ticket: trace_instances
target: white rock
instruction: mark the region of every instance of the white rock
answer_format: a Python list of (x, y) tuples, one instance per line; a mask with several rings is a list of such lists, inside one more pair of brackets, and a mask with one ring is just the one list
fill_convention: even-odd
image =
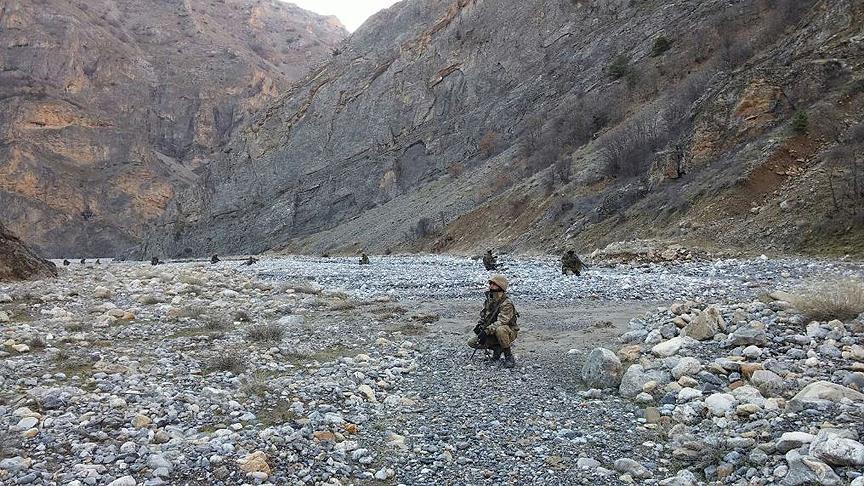
[(678, 393), (677, 398), (677, 403), (685, 403), (693, 400), (702, 397), (702, 391), (692, 388), (686, 387), (681, 389)]
[(666, 357), (676, 355), (683, 348), (697, 342), (693, 339), (685, 336), (678, 336), (658, 344), (651, 348), (651, 352), (656, 355), (662, 357)]
[(864, 466), (864, 445), (853, 439), (841, 437), (823, 430), (817, 436), (815, 440), (811, 443), (809, 451), (811, 456), (815, 457), (830, 465), (839, 466)]
[(360, 393), (364, 395), (368, 401), (373, 402), (377, 402), (377, 400), (375, 392), (369, 385), (365, 384), (361, 384), (357, 389)]
[(712, 415), (719, 417), (725, 416), (725, 414), (732, 411), (736, 403), (736, 399), (733, 395), (725, 393), (714, 393), (705, 399), (704, 402), (706, 406)]
[(137, 482), (132, 476), (127, 475), (117, 479), (111, 482), (108, 486), (136, 486)]
[(778, 451), (785, 453), (791, 450), (800, 448), (802, 445), (811, 443), (815, 438), (815, 436), (811, 434), (803, 432), (784, 432), (775, 444)]
[(673, 367), (671, 371), (673, 377), (677, 380), (684, 376), (693, 376), (697, 374), (701, 371), (702, 364), (698, 359), (691, 357), (684, 357), (679, 360), (678, 364)]

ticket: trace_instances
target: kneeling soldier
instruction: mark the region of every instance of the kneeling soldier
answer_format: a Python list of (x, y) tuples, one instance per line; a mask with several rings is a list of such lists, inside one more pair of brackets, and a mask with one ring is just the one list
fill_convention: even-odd
[(474, 331), (477, 335), (469, 340), (468, 345), (475, 349), (493, 349), (492, 360), (497, 361), (503, 355), (505, 360), (503, 365), (508, 368), (514, 367), (515, 362), (511, 349), (511, 344), (517, 337), (519, 329), (517, 323), (518, 314), (513, 303), (507, 295), (508, 281), (503, 275), (495, 275), (488, 281), (489, 289), (487, 293), (480, 319)]

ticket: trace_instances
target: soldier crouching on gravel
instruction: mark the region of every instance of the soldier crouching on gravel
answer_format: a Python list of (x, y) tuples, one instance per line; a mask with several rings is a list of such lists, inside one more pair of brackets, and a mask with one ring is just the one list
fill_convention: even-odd
[(503, 275), (495, 275), (488, 281), (489, 287), (479, 321), (473, 332), (477, 335), (469, 340), (468, 345), (475, 349), (493, 349), (492, 361), (496, 362), (504, 353), (504, 367), (513, 368), (515, 364), (511, 349), (511, 344), (517, 337), (519, 329), (517, 323), (518, 314), (514, 305), (507, 295), (508, 281)]

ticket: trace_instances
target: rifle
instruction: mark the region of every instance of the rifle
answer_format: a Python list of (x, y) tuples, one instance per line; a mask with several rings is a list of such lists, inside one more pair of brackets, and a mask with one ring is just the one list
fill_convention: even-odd
[(478, 347), (474, 349), (473, 354), (472, 352), (471, 358), (473, 359), (476, 354), (476, 351), (481, 347), (485, 345), (488, 336), (484, 327), (483, 329), (479, 323), (474, 327), (474, 332), (477, 336), (478, 340)]
[[(473, 331), (477, 335), (478, 341), (478, 348), (475, 348), (471, 356), (472, 360), (476, 354), (476, 351), (485, 345), (486, 341), (489, 339), (489, 335), (485, 332), (489, 325), (497, 320), (501, 303), (499, 302), (487, 316), (483, 322), (478, 322), (475, 326)], [(485, 347), (484, 352), (485, 354)]]

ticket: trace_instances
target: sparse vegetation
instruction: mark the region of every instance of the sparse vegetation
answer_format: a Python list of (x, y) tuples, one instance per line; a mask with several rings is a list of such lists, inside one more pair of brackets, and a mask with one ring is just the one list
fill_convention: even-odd
[(330, 309), (336, 311), (343, 311), (355, 309), (357, 306), (353, 301), (347, 300), (343, 300), (334, 303), (330, 305)]
[(611, 78), (616, 80), (625, 77), (631, 71), (630, 58), (625, 54), (619, 54), (613, 58), (608, 66), (607, 70)]
[(245, 394), (251, 396), (265, 396), (271, 389), (269, 384), (270, 378), (266, 373), (260, 371), (256, 371), (244, 377), (240, 386), (240, 391)]
[(81, 332), (85, 331), (86, 328), (84, 324), (80, 322), (72, 322), (74, 323), (67, 324), (65, 327), (66, 331), (73, 333)]
[(267, 324), (255, 325), (250, 328), (247, 335), (248, 339), (254, 342), (278, 342), (282, 340), (285, 331), (283, 327), (276, 323), (269, 323)]
[(864, 283), (856, 280), (838, 280), (812, 285), (806, 290), (797, 294), (792, 303), (799, 312), (809, 319), (821, 321), (837, 319), (845, 321), (856, 317), (864, 312)]
[(503, 144), (500, 139), (496, 131), (488, 131), (481, 139), (478, 147), (483, 158), (487, 159), (496, 155), (501, 152)]
[(219, 331), (223, 331), (229, 329), (233, 323), (232, 319), (226, 316), (221, 317), (216, 317), (210, 318), (205, 320), (203, 327), (204, 330), (212, 332)]
[(606, 163), (606, 171), (608, 175), (629, 177), (642, 175), (650, 165), (654, 153), (667, 142), (669, 133), (665, 123), (648, 110), (641, 115), (635, 116), (625, 123), (606, 133), (598, 142)]
[(793, 117), (792, 122), (792, 126), (794, 131), (799, 134), (807, 133), (809, 123), (808, 119), (808, 115), (806, 111), (802, 110), (797, 110)]
[(434, 224), (431, 218), (425, 217), (421, 217), (414, 226), (413, 231), (413, 235), (415, 239), (421, 239), (426, 237), (432, 234), (434, 228)]
[(242, 371), (245, 367), (242, 358), (233, 354), (217, 354), (209, 359), (206, 364), (205, 369), (212, 372), (231, 372), (236, 374)]
[(660, 35), (655, 39), (650, 55), (653, 57), (657, 57), (661, 55), (667, 51), (671, 48), (671, 42), (665, 35)]
[(45, 349), (47, 345), (44, 339), (40, 336), (35, 336), (29, 340), (28, 345), (31, 350), (40, 350)]

